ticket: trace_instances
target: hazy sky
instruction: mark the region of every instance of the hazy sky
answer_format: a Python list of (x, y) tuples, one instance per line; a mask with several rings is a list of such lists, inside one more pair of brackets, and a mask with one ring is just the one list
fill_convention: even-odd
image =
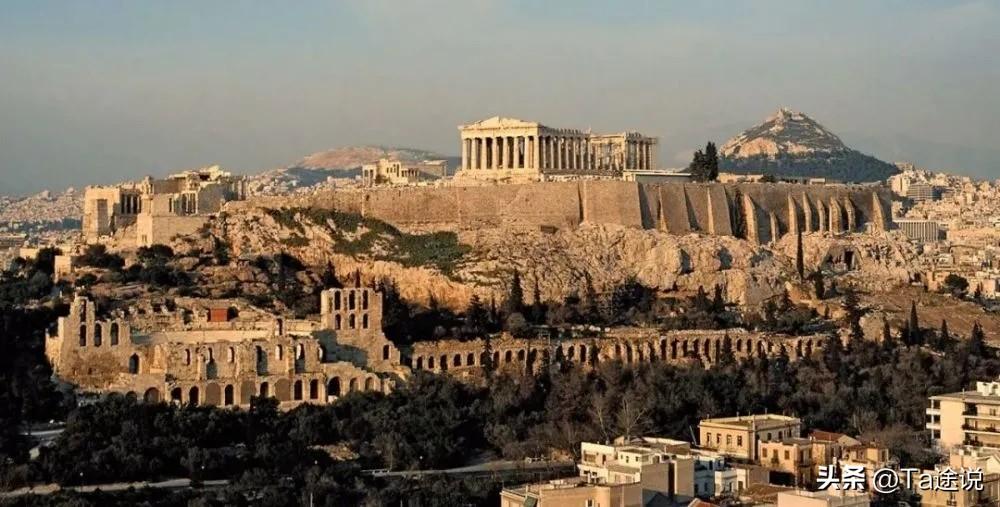
[(120, 180), (215, 163), (243, 173), (289, 164), (309, 153), (343, 145), (376, 144), (423, 148), (458, 154), (457, 125), (500, 114), (562, 126), (608, 131), (635, 129), (661, 138), (661, 164), (682, 167), (693, 148), (711, 138), (721, 142), (785, 105), (806, 112), (857, 148), (890, 161), (901, 159), (995, 179), (1000, 172), (1000, 1), (874, 0), (630, 1), (448, 1), (432, 0), (293, 2), (0, 1), (0, 193), (19, 193)]

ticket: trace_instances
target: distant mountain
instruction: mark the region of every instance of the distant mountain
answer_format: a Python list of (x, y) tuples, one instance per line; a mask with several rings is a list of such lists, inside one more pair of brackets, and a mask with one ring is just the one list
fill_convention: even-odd
[(747, 130), (726, 142), (720, 149), (720, 167), (723, 171), (739, 173), (769, 173), (790, 176), (823, 177), (846, 182), (862, 182), (883, 180), (900, 171), (895, 166), (847, 147), (840, 138), (806, 115), (783, 107), (763, 122)]
[(280, 194), (295, 191), (301, 191), (325, 183), (331, 179), (352, 179), (360, 176), (363, 165), (377, 162), (380, 158), (397, 159), (409, 162), (415, 162), (425, 160), (448, 160), (449, 172), (453, 173), (461, 161), (457, 158), (443, 155), (432, 151), (395, 147), (373, 146), (349, 146), (313, 153), (286, 167), (267, 171), (251, 178), (250, 187), (253, 192), (261, 194)]

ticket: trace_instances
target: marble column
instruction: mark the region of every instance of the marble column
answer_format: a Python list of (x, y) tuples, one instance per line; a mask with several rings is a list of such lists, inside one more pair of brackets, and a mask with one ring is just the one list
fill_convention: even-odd
[(469, 150), (470, 140), (465, 137), (462, 141), (462, 164), (461, 166), (463, 170), (467, 170), (470, 168), (469, 163), (470, 163)]
[(499, 169), (500, 150), (499, 149), (499, 137), (491, 137), (491, 142), (492, 146), (491, 153), (491, 164), (490, 169), (495, 170)]
[(533, 152), (532, 163), (532, 168), (537, 169), (535, 170), (541, 169), (542, 165), (541, 164), (542, 157), (541, 148), (541, 138), (536, 134), (532, 139)]

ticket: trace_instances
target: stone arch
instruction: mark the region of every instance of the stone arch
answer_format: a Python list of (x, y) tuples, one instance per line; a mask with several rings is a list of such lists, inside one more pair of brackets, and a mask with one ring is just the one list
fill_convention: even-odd
[(562, 345), (561, 344), (556, 347), (555, 352), (555, 359), (558, 361), (562, 361), (566, 354), (564, 349)]
[(375, 390), (375, 379), (372, 377), (368, 377), (365, 379), (364, 386), (364, 390), (367, 391), (371, 391)]
[(83, 347), (87, 345), (87, 327), (84, 323), (79, 326), (78, 336), (79, 340), (79, 346)]
[(675, 340), (671, 342), (671, 353), (670, 355), (671, 359), (675, 359), (675, 361), (678, 357), (678, 345), (679, 345), (678, 341)]
[(117, 346), (120, 342), (120, 326), (118, 322), (112, 322), (109, 329), (110, 333), (110, 337), (109, 338), (111, 346)]
[(192, 386), (188, 392), (188, 404), (194, 406), (198, 406), (200, 401), (199, 398), (200, 392), (198, 386)]
[(796, 343), (795, 350), (795, 354), (796, 358), (802, 358), (803, 356), (803, 345), (804, 345), (802, 340), (798, 340)]
[(699, 339), (693, 339), (691, 343), (693, 350), (693, 354), (691, 355), (698, 356), (700, 352), (700, 344)]
[(757, 340), (757, 351), (758, 355), (763, 357), (766, 353), (764, 342), (759, 340), (758, 342)]
[(720, 339), (716, 339), (714, 340), (713, 341), (713, 353), (714, 351), (713, 359), (717, 361), (721, 353), (721, 341)]
[(178, 403), (182, 402), (183, 391), (180, 387), (176, 387), (171, 390), (170, 394), (170, 398), (172, 402), (176, 402)]
[(341, 298), (341, 293), (339, 290), (334, 292), (334, 300), (333, 302), (335, 311), (336, 310), (340, 310), (342, 305)]
[(134, 353), (129, 357), (128, 364), (128, 372), (131, 374), (138, 374), (140, 371), (140, 365), (141, 367), (140, 360), (138, 354)]
[(341, 396), (342, 392), (341, 381), (339, 377), (330, 378), (327, 384), (327, 397), (337, 397)]
[(351, 378), (349, 382), (349, 387), (348, 391), (353, 393), (357, 391), (358, 389), (358, 382), (357, 378)]
[(512, 362), (512, 352), (511, 350), (507, 350), (504, 354), (504, 360), (505, 364)]
[(626, 362), (630, 364), (633, 362), (633, 351), (631, 346), (632, 345), (627, 343), (625, 346)]
[(252, 396), (254, 396), (257, 391), (254, 384), (251, 380), (246, 380), (241, 383), (240, 388), (239, 397), (240, 395), (240, 404), (245, 405), (250, 404)]
[(355, 310), (356, 308), (356, 294), (354, 290), (350, 290), (348, 296), (348, 309), (351, 310)]
[(230, 406), (234, 404), (234, 389), (233, 385), (227, 384), (223, 390), (223, 406)]
[(661, 361), (666, 361), (668, 357), (667, 348), (667, 342), (664, 338), (659, 341), (659, 347), (660, 357)]
[(285, 378), (281, 378), (275, 381), (274, 396), (281, 402), (289, 401), (291, 397), (291, 384), (289, 380)]
[(192, 355), (190, 349), (186, 349), (185, 352), (184, 357), (185, 365), (190, 365), (191, 363), (191, 359)]
[(219, 406), (222, 402), (222, 396), (220, 386), (216, 383), (208, 383), (205, 388), (205, 393), (204, 404), (212, 406)]
[(571, 361), (575, 359), (575, 346), (571, 345), (567, 347), (566, 352), (566, 358)]
[(710, 350), (711, 343), (709, 339), (705, 339), (703, 343), (703, 355), (706, 359), (711, 357)]
[(256, 353), (256, 369), (258, 375), (266, 375), (268, 370), (268, 360), (267, 353), (262, 346), (259, 345), (255, 347)]
[(579, 357), (580, 363), (585, 364), (587, 363), (587, 349), (586, 345), (582, 344), (579, 347)]
[(622, 354), (622, 349), (621, 344), (617, 343), (615, 343), (614, 352), (614, 357), (617, 359), (621, 359), (623, 355)]
[(468, 352), (470, 353), (467, 353), (466, 361), (466, 365), (469, 366), (474, 366), (475, 364), (475, 354), (472, 352)]
[(100, 322), (94, 324), (94, 328), (93, 343), (95, 347), (101, 346), (103, 342), (103, 328)]
[(646, 342), (647, 356), (647, 360), (650, 362), (654, 362), (656, 358), (656, 350), (655, 345), (651, 342)]
[(452, 365), (456, 367), (460, 367), (462, 364), (462, 357), (461, 353), (457, 353), (453, 355)]
[(308, 392), (309, 399), (319, 399), (319, 380), (315, 379), (310, 379), (309, 384), (309, 394)]
[(145, 391), (143, 396), (143, 400), (148, 403), (156, 403), (160, 401), (160, 393), (158, 389), (153, 386)]
[(432, 355), (427, 357), (427, 369), (432, 371), (435, 367), (435, 357)]
[(439, 367), (441, 371), (445, 371), (448, 369), (447, 356), (446, 354), (441, 354), (440, 358), (439, 359)]
[(341, 330), (342, 328), (342, 316), (338, 314), (334, 316), (334, 329), (337, 330)]
[(387, 344), (382, 346), (382, 359), (385, 360), (389, 360), (391, 355), (391, 352), (390, 345)]
[[(369, 291), (367, 290), (363, 290), (362, 293), (362, 309), (366, 311), (369, 307)], [(367, 317), (365, 320), (367, 321)]]
[(304, 399), (304, 395), (303, 384), (302, 380), (296, 379), (293, 384), (292, 391), (292, 400), (300, 401)]
[(485, 351), (484, 351), (479, 354), (480, 365), (486, 365), (487, 363), (489, 358), (489, 354)]
[(493, 354), (492, 364), (494, 368), (500, 364), (500, 352), (496, 350)]
[(362, 329), (368, 329), (369, 327), (369, 317), (367, 313), (363, 314), (362, 315)]
[(218, 368), (216, 363), (214, 359), (210, 359), (206, 364), (205, 370), (205, 374), (207, 379), (214, 379), (218, 378)]
[(419, 370), (424, 368), (423, 367), (423, 357), (419, 356), (416, 358), (415, 365), (415, 369)]
[(742, 353), (743, 349), (743, 342), (742, 338), (738, 338), (736, 341), (735, 346), (735, 351), (738, 353)]
[(227, 360), (230, 364), (231, 363), (235, 362), (236, 357), (235, 348), (233, 347), (228, 347), (227, 356)]
[(271, 395), (270, 387), (269, 383), (265, 381), (260, 383), (258, 392), (259, 396), (263, 398), (270, 397)]
[(811, 357), (813, 353), (814, 349), (814, 342), (811, 340), (806, 341), (805, 350), (806, 357)]
[(517, 353), (517, 358), (519, 362), (524, 362), (526, 359), (526, 351), (523, 349), (519, 349)]
[(636, 360), (640, 363), (644, 361), (645, 357), (643, 348), (641, 343), (637, 344), (636, 345)]
[(351, 329), (356, 329), (357, 323), (355, 314), (350, 314), (348, 317), (348, 328)]

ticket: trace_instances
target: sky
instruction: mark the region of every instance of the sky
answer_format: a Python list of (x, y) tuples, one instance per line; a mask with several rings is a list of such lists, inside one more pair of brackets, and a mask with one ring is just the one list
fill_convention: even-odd
[(455, 156), (460, 149), (457, 125), (499, 115), (600, 132), (635, 130), (660, 138), (660, 166), (684, 167), (694, 149), (711, 139), (720, 144), (784, 106), (803, 111), (840, 136), (850, 146), (885, 159), (992, 179), (1000, 178), (1000, 6), (999, 1), (891, 0), (602, 1), (584, 0), (350, 0), (278, 2), (173, 0), (169, 2), (4, 0), (0, 4), (0, 194), (17, 194), (109, 183), (217, 163), (236, 172), (251, 173), (290, 164), (310, 153), (341, 146), (371, 144), (428, 149)]

